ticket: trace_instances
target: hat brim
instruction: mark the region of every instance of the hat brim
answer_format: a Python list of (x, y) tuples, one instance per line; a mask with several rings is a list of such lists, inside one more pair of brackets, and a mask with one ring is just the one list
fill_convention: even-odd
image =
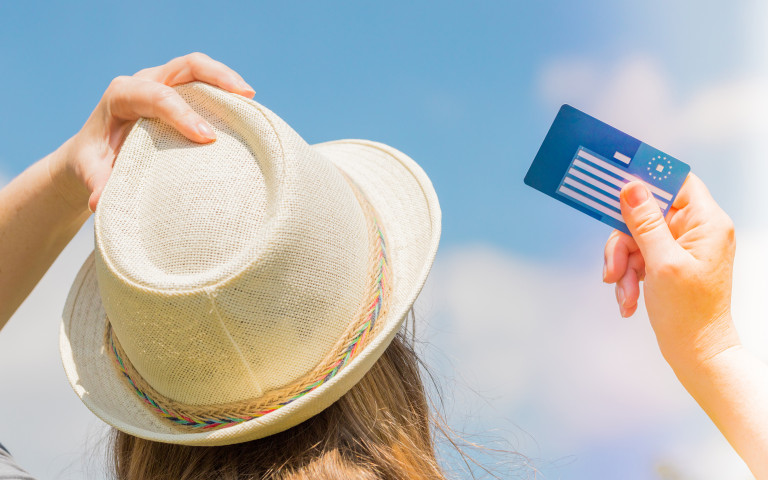
[(258, 439), (290, 428), (327, 408), (358, 382), (385, 350), (399, 329), (425, 282), (437, 251), (441, 225), (441, 214), (434, 188), (423, 170), (405, 154), (383, 144), (361, 140), (341, 140), (314, 145), (314, 149), (329, 160), (355, 183), (375, 209), (386, 236), (392, 289), (386, 322), (375, 339), (331, 380), (290, 404), (266, 415), (227, 428), (210, 431), (191, 431), (187, 428), (177, 426), (152, 412), (113, 365), (114, 359), (105, 345), (105, 315), (98, 288), (93, 253), (85, 262), (75, 280), (64, 309), (60, 332), (60, 351), (65, 372), (75, 392), (92, 412), (107, 423), (122, 431), (138, 437), (160, 442), (193, 445), (224, 445)]

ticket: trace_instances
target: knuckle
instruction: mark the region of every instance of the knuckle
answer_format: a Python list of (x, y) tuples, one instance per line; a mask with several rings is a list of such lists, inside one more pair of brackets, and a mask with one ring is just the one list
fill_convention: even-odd
[(723, 240), (725, 244), (725, 251), (727, 252), (728, 256), (732, 258), (735, 252), (736, 246), (736, 239), (735, 226), (732, 220), (726, 214), (723, 229), (723, 233), (724, 237)]
[(182, 111), (177, 114), (177, 121), (184, 123), (191, 124), (199, 122), (199, 115), (193, 110), (189, 107), (185, 105)]
[(639, 251), (628, 256), (628, 263), (631, 268), (637, 271), (645, 270), (645, 259)]
[(154, 90), (152, 96), (152, 102), (162, 107), (167, 107), (174, 103), (176, 93), (173, 89), (164, 85), (158, 84)]
[(721, 211), (719, 212), (721, 213), (713, 215), (709, 220), (704, 220), (712, 237), (725, 248), (735, 245), (736, 240), (735, 225), (731, 218), (724, 212)]
[(639, 218), (636, 219), (635, 226), (635, 235), (641, 236), (645, 236), (659, 228), (665, 223), (663, 217), (655, 212), (643, 213)]
[(145, 77), (149, 75), (153, 70), (152, 66), (149, 68), (144, 68), (134, 73), (133, 77)]
[(192, 52), (184, 57), (188, 64), (192, 65), (198, 63), (208, 60), (210, 57), (203, 53), (199, 52)]
[(731, 218), (726, 214), (723, 223), (723, 231), (730, 243), (731, 242), (735, 242), (735, 227), (734, 223)]
[(651, 266), (646, 266), (646, 272), (653, 277), (662, 278), (678, 278), (683, 272), (683, 267), (678, 263), (668, 260), (664, 260)]
[(131, 81), (131, 77), (122, 75), (114, 78), (110, 83), (106, 91), (112, 92), (124, 88), (125, 85)]
[(148, 99), (152, 106), (153, 116), (157, 117), (160, 116), (165, 117), (174, 116), (178, 109), (176, 92), (170, 87), (160, 84), (155, 84), (155, 89), (154, 87)]

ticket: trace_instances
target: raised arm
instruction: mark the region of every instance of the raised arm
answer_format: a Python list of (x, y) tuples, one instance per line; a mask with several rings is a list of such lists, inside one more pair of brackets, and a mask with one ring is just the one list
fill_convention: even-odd
[(644, 279), (644, 298), (649, 317), (662, 353), (682, 384), (710, 417), (758, 479), (768, 479), (768, 367), (742, 346), (731, 317), (731, 287), (735, 240), (733, 223), (714, 200), (701, 180), (690, 174), (665, 221), (657, 204), (641, 182), (632, 182), (621, 191), (621, 210), (633, 237), (615, 231), (606, 243), (604, 281), (616, 284), (616, 294), (622, 316), (630, 316), (636, 310), (639, 294), (639, 281)]
[(139, 117), (158, 118), (172, 125), (190, 140), (202, 143), (216, 140), (212, 128), (184, 102), (171, 86), (196, 81), (202, 81), (250, 98), (254, 95), (253, 89), (234, 71), (203, 54), (194, 53), (172, 60), (164, 65), (143, 70), (130, 77), (118, 77), (112, 82), (80, 131), (54, 152), (32, 165), (0, 191), (0, 328), (2, 328), (88, 217), (95, 208), (102, 190), (110, 174), (117, 153), (128, 131)]

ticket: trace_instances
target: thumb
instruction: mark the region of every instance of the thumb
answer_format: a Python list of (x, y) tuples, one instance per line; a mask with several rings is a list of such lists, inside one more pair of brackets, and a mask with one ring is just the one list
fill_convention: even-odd
[(655, 263), (675, 249), (677, 245), (665, 221), (659, 206), (651, 193), (642, 181), (633, 181), (623, 187), (620, 197), (620, 204), (622, 215), (646, 262)]

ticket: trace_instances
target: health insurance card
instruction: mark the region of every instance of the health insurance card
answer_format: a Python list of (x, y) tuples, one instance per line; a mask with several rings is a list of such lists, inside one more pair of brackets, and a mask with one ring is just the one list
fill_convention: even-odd
[(525, 178), (526, 184), (617, 229), (630, 234), (620, 212), (619, 201), (620, 190), (625, 184), (638, 179), (646, 183), (665, 215), (668, 211), (690, 170), (689, 165), (568, 105), (563, 105), (558, 113)]

